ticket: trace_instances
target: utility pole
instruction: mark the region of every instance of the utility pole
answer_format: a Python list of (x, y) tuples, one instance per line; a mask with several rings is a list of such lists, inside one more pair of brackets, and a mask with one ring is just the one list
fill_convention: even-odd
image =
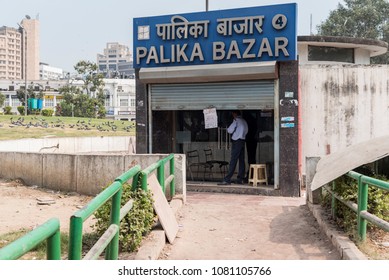
[(206, 0), (206, 12), (210, 11), (209, 10), (209, 0)]
[(24, 26), (23, 26), (18, 23), (18, 25), (22, 31), (22, 46), (24, 67), (23, 68), (25, 84), (25, 106), (24, 115), (27, 116), (27, 112), (28, 106), (27, 107), (28, 102), (27, 97), (27, 33)]

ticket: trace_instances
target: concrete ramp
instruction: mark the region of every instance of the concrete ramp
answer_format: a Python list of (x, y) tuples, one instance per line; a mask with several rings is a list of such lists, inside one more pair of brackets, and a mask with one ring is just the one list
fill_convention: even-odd
[(364, 164), (370, 163), (389, 155), (389, 135), (377, 138), (350, 146), (338, 152), (322, 157), (319, 161), (316, 168), (316, 172), (312, 181), (311, 190), (313, 191), (341, 176), (351, 170)]

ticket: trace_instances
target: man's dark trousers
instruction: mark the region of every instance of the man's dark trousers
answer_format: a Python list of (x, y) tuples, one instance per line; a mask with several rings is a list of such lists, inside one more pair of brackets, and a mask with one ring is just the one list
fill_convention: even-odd
[(238, 140), (232, 140), (231, 157), (230, 163), (229, 166), (229, 171), (225, 178), (224, 177), (224, 181), (230, 183), (235, 171), (236, 166), (239, 159), (239, 162), (238, 181), (242, 181), (244, 178), (245, 174), (245, 140), (240, 139)]

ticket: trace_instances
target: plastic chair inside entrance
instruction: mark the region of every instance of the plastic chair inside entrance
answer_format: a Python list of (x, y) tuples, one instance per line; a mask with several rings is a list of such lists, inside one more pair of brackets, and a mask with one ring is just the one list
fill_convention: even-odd
[(256, 187), (258, 183), (260, 183), (258, 184), (265, 183), (267, 186), (268, 184), (268, 180), (267, 175), (266, 164), (252, 164), (250, 165), (249, 174), (249, 181), (248, 179), (249, 184), (252, 183)]

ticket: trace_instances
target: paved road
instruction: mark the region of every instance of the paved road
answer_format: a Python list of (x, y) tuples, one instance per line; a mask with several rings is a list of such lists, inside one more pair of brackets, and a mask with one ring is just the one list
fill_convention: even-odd
[(178, 222), (180, 226), (180, 230), (173, 245), (167, 245), (161, 255), (160, 259), (175, 260), (230, 260), (234, 259), (245, 260), (265, 259), (270, 260), (335, 260), (340, 259), (339, 253), (333, 247), (330, 241), (320, 230), (317, 222), (305, 204), (305, 198), (293, 198), (247, 195), (212, 193), (202, 193), (188, 192), (187, 197), (187, 203), (178, 211)]

